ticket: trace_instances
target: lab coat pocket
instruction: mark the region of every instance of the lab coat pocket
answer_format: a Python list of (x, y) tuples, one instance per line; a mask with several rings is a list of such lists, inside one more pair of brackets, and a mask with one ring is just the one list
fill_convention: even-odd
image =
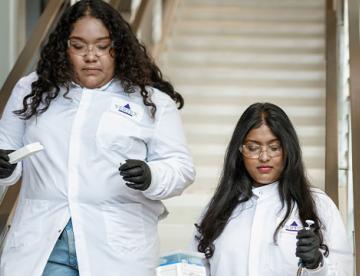
[(297, 243), (296, 237), (297, 233), (296, 231), (292, 232), (288, 232), (282, 228), (278, 233), (277, 240), (277, 244), (272, 243), (270, 246), (270, 270), (275, 273), (279, 273), (278, 275), (290, 276), (295, 275), (297, 268), (297, 264), (298, 260), (295, 254), (296, 250), (296, 241)]
[(96, 135), (97, 144), (100, 148), (117, 152), (127, 157), (126, 154), (132, 150), (136, 141), (136, 140), (140, 139), (140, 128), (137, 123), (130, 118), (124, 117), (128, 115), (125, 115), (116, 113), (109, 111), (104, 112), (100, 119)]
[(142, 218), (142, 205), (135, 203), (121, 203), (123, 204), (104, 205), (102, 209), (105, 221), (107, 238), (109, 245), (114, 249), (118, 251), (133, 251), (138, 250), (144, 247), (145, 243), (145, 231), (144, 222)]

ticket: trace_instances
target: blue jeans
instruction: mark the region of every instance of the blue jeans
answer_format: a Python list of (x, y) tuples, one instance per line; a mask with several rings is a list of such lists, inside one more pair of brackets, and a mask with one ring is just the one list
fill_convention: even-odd
[(79, 276), (77, 260), (75, 249), (75, 244), (71, 218), (61, 234), (49, 258), (43, 273), (43, 276)]

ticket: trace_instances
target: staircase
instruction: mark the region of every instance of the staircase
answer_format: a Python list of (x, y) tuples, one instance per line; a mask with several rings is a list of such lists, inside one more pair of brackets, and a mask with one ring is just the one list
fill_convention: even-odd
[(192, 232), (192, 225), (196, 220), (201, 210), (214, 192), (221, 170), (225, 151), (238, 118), (249, 105), (255, 102), (272, 102), (282, 107), (287, 113), (294, 124), (299, 136), (308, 173), (313, 185), (324, 188), (325, 99), (325, 0), (183, 0), (180, 5), (169, 41), (161, 59), (163, 72), (174, 83), (175, 87), (185, 98), (185, 108), (181, 111), (190, 149), (193, 155), (197, 171), (197, 181), (180, 197), (165, 201), (171, 215), (160, 224), (161, 246), (162, 252), (187, 246)]

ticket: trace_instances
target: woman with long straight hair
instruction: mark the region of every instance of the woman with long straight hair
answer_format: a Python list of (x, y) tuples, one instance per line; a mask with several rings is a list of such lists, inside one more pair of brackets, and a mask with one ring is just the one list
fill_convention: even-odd
[(336, 207), (329, 197), (319, 189), (311, 187), (305, 173), (299, 141), (293, 125), (283, 110), (272, 103), (255, 103), (248, 107), (239, 119), (227, 149), (222, 174), (216, 191), (196, 227), (195, 242), (197, 251), (205, 253), (211, 276), (262, 276), (313, 275), (352, 275), (352, 256), (343, 223)]

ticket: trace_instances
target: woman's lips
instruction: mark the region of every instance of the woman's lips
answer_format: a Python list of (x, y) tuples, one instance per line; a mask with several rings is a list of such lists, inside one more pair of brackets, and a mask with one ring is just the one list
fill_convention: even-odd
[(97, 73), (102, 70), (98, 69), (100, 68), (85, 68), (82, 70), (89, 74), (92, 74)]
[(260, 166), (256, 168), (258, 169), (260, 173), (269, 173), (272, 169), (272, 167), (270, 166)]

